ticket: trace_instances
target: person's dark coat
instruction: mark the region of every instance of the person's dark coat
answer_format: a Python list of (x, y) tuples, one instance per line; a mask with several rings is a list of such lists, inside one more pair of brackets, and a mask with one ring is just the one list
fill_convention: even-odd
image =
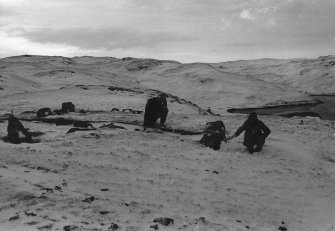
[(31, 135), (29, 134), (27, 128), (26, 130), (20, 121), (20, 120), (15, 117), (12, 115), (10, 115), (8, 119), (8, 124), (7, 128), (8, 138), (9, 142), (13, 143), (17, 143), (16, 144), (20, 142), (19, 137), (19, 132), (23, 133), (26, 137), (27, 139), (31, 139)]
[(222, 141), (226, 140), (226, 136), (225, 127), (224, 123), (221, 121), (214, 121), (216, 122), (211, 122), (207, 123), (205, 128), (205, 132), (203, 136), (200, 141), (200, 143), (215, 150), (219, 150)]
[(167, 101), (165, 97), (162, 97), (158, 96), (160, 97), (155, 97), (148, 99), (146, 104), (144, 116), (144, 122), (143, 126), (146, 127), (151, 127), (155, 125), (156, 121), (160, 118), (160, 125), (163, 126), (166, 120), (167, 114), (168, 114)]
[[(245, 131), (243, 144), (248, 148), (249, 152), (257, 151), (261, 150), (265, 142), (266, 137), (268, 137), (271, 132), (271, 131), (262, 121), (258, 120), (257, 115), (256, 113), (251, 113), (248, 118), (241, 127), (238, 128), (234, 135), (236, 137), (240, 135), (243, 131)], [(254, 150), (254, 145), (256, 145), (256, 147)]]

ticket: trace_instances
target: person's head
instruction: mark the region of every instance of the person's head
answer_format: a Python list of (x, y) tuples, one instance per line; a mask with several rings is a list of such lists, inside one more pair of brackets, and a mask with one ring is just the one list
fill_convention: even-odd
[(257, 113), (255, 112), (253, 112), (249, 114), (248, 119), (249, 123), (252, 124), (256, 124), (258, 120), (257, 115)]
[(168, 95), (165, 93), (160, 93), (158, 96), (162, 98), (168, 98)]

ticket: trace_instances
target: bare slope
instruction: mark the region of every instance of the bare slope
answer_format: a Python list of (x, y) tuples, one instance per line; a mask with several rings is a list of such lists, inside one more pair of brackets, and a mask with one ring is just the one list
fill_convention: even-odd
[(247, 75), (264, 80), (265, 81), (273, 83), (280, 83), (295, 87), (299, 90), (313, 94), (335, 94), (335, 56), (322, 56), (317, 59), (300, 59), (284, 60), (268, 59), (237, 61), (213, 64), (216, 67), (221, 70), (232, 73), (237, 73), (243, 75)]

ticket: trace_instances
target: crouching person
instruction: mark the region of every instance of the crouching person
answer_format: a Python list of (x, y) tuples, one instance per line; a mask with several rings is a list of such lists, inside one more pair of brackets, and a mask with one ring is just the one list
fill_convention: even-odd
[(25, 129), (21, 122), (12, 114), (11, 114), (8, 119), (8, 124), (7, 128), (8, 136), (8, 141), (15, 144), (21, 143), (20, 142), (19, 132), (21, 132), (25, 136), (27, 140), (31, 140), (31, 135), (29, 134), (27, 129)]
[(207, 123), (205, 128), (205, 132), (203, 136), (200, 141), (200, 143), (215, 150), (219, 150), (222, 141), (226, 141), (226, 135), (225, 126), (223, 122), (221, 121), (214, 121), (216, 122), (211, 122)]
[(144, 116), (144, 121), (143, 126), (145, 130), (148, 127), (154, 127), (156, 123), (156, 122), (160, 117), (160, 126), (164, 126), (164, 124), (166, 120), (168, 112), (166, 96), (165, 94), (161, 94), (157, 97), (155, 97), (148, 99), (146, 104)]
[(252, 112), (242, 126), (238, 128), (234, 135), (229, 139), (231, 139), (235, 137), (238, 137), (244, 130), (245, 132), (244, 137), (244, 141), (243, 143), (251, 154), (254, 152), (258, 152), (262, 150), (265, 140), (269, 135), (271, 131), (262, 121), (258, 120), (256, 112)]

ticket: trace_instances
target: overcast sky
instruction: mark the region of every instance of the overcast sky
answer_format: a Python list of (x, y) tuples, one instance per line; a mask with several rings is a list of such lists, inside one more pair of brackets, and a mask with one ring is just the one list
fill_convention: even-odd
[(324, 55), (335, 54), (335, 0), (0, 0), (0, 57), (27, 54), (45, 55), (78, 56), (82, 55), (124, 57), (147, 57), (161, 59), (169, 59), (185, 62), (216, 62), (243, 59), (270, 58), (298, 58), (303, 57), (312, 58)]

